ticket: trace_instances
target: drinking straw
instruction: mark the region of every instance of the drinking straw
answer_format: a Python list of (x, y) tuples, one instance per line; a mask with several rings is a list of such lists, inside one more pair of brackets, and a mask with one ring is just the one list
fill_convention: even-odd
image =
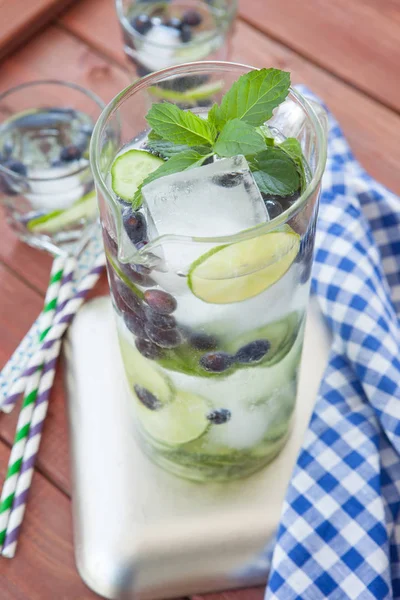
[[(54, 379), (57, 360), (61, 346), (62, 336), (72, 319), (82, 304), (87, 294), (93, 287), (97, 281), (104, 267), (105, 259), (102, 251), (97, 257), (92, 268), (80, 283), (74, 296), (69, 299), (61, 300), (57, 310), (55, 322), (49, 329), (29, 374), (25, 376), (25, 385), (30, 394), (34, 396), (34, 408), (30, 421), (24, 425), (28, 439), (24, 446), (23, 454), (13, 469), (9, 469), (10, 476), (15, 482), (15, 488), (13, 493), (5, 498), (4, 512), (8, 512), (6, 530), (0, 529), (0, 542), (3, 541), (2, 555), (8, 558), (14, 557), (17, 547), (17, 543), (25, 512), (28, 494), (33, 475), (35, 463), (39, 449), (44, 422), (47, 414), (50, 393)], [(8, 472), (4, 486), (8, 485)], [(0, 507), (0, 519), (2, 515)]]

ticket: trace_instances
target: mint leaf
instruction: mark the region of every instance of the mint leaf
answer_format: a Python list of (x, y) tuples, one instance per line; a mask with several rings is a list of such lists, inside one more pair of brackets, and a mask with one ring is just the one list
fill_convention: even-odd
[(192, 150), (197, 151), (200, 155), (204, 156), (210, 153), (211, 151), (210, 147), (204, 146), (199, 146), (191, 147), (187, 145), (183, 145), (175, 144), (171, 142), (164, 140), (152, 140), (148, 139), (147, 145), (152, 151), (160, 155), (164, 158), (170, 158), (178, 154)]
[(153, 129), (151, 129), (148, 134), (148, 140), (151, 141), (158, 141), (163, 139), (162, 136), (158, 135)]
[(283, 197), (291, 195), (298, 190), (300, 183), (300, 178), (295, 164), (291, 158), (283, 151), (278, 148), (269, 148), (250, 159), (250, 166), (255, 180), (259, 188), (262, 193), (283, 196)]
[(219, 108), (218, 104), (215, 103), (211, 108), (208, 113), (208, 122), (218, 131), (220, 130), (219, 123)]
[(172, 157), (159, 167), (159, 168), (148, 175), (141, 184), (136, 192), (132, 201), (132, 207), (136, 210), (141, 206), (142, 200), (142, 188), (153, 181), (162, 177), (202, 165), (205, 159), (212, 155), (212, 152), (205, 154), (190, 148), (188, 151), (179, 154)]
[(301, 192), (306, 188), (307, 184), (306, 174), (304, 165), (305, 161), (299, 141), (295, 138), (288, 138), (278, 146), (280, 148), (292, 159), (296, 166), (300, 176), (301, 184)]
[(148, 139), (147, 146), (154, 152), (160, 155), (165, 158), (169, 158), (178, 154), (182, 152), (186, 152), (191, 149), (188, 145), (176, 144), (172, 142), (164, 140), (152, 140)]
[(240, 77), (223, 97), (220, 107), (213, 113), (214, 121), (220, 129), (227, 121), (234, 119), (239, 119), (253, 126), (260, 126), (266, 121), (271, 118), (273, 109), (283, 102), (288, 94), (290, 83), (290, 73), (271, 68), (252, 71)]
[(166, 140), (178, 144), (184, 144), (189, 146), (202, 145), (210, 145), (214, 142), (216, 135), (216, 131), (212, 124), (189, 111), (183, 111), (173, 104), (167, 103), (153, 104), (146, 116), (146, 119), (155, 132)]
[(238, 119), (234, 119), (227, 122), (214, 145), (214, 149), (215, 153), (222, 157), (230, 157), (243, 154), (247, 156), (256, 154), (263, 151), (266, 147), (265, 140), (255, 128)]

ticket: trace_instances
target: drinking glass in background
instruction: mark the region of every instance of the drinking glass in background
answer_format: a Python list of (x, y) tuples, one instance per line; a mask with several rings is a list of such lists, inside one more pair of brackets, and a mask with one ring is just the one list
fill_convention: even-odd
[[(197, 480), (226, 480), (246, 476), (270, 462), (286, 443), (295, 403), (309, 288), (320, 184), (326, 157), (326, 133), (320, 118), (308, 101), (293, 89), (267, 124), (278, 143), (291, 136), (300, 142), (306, 163), (306, 189), (289, 197), (263, 197), (270, 219), (253, 227), (242, 219), (255, 185), (240, 167), (244, 157), (236, 157), (172, 175), (168, 179), (176, 177), (174, 192), (165, 191), (162, 177), (153, 183), (163, 201), (153, 206), (146, 201), (132, 216), (129, 202), (123, 201), (124, 177), (120, 181), (121, 195), (113, 191), (117, 175), (112, 166), (115, 158), (126, 152), (138, 163), (132, 166), (139, 174), (144, 167), (140, 160), (163, 162), (147, 152), (149, 127), (146, 121), (149, 87), (156, 88), (183, 78), (207, 78), (209, 84), (219, 82), (219, 92), (208, 99), (208, 107), (194, 109), (205, 118), (209, 109), (250, 67), (229, 63), (209, 62), (178, 66), (152, 75), (131, 85), (108, 105), (95, 126), (91, 148), (91, 160), (99, 200), (110, 287), (134, 419), (143, 449), (156, 463), (181, 476)], [(104, 152), (116, 123), (121, 124), (121, 144)], [(187, 192), (197, 193), (196, 214), (188, 207)], [(239, 169), (237, 173), (223, 172), (227, 160)]]
[(32, 246), (44, 249), (54, 254), (59, 254), (60, 248), (67, 249), (83, 236), (81, 232), (97, 220), (98, 212), (88, 154), (93, 126), (105, 105), (94, 93), (76, 84), (55, 80), (42, 80), (25, 83), (0, 94), (0, 199), (4, 205), (7, 221), (20, 238)]
[[(229, 45), (233, 24), (237, 10), (237, 0), (116, 0), (117, 13), (122, 31), (126, 55), (135, 68), (137, 77), (141, 77), (158, 70), (184, 63), (203, 60), (227, 60), (229, 56)], [(206, 82), (207, 78), (197, 78), (175, 79), (175, 91), (186, 91), (188, 87), (194, 88)]]

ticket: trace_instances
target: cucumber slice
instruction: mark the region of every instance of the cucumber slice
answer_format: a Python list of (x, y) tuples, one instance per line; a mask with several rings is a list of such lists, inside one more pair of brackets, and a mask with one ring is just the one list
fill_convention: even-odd
[(129, 386), (133, 390), (133, 385), (138, 385), (150, 391), (161, 403), (165, 404), (171, 401), (174, 397), (175, 391), (171, 381), (151, 360), (146, 358), (139, 353), (129, 340), (125, 339), (125, 335), (120, 333), (119, 338), (121, 353)]
[(165, 161), (143, 150), (130, 150), (118, 156), (117, 156), (112, 165), (111, 170), (111, 179), (113, 191), (121, 198), (127, 201), (131, 201), (140, 185), (148, 175), (159, 168)]
[(188, 285), (195, 296), (208, 303), (223, 304), (238, 302), (246, 300), (259, 294), (277, 282), (287, 271), (298, 254), (300, 243), (300, 236), (292, 230), (287, 229), (283, 231), (276, 231), (236, 243), (217, 247), (202, 256), (190, 266), (188, 278)]
[(151, 437), (158, 441), (171, 446), (175, 446), (183, 444), (199, 438), (208, 428), (210, 424), (206, 416), (210, 407), (205, 399), (189, 392), (178, 391), (173, 401), (169, 403), (157, 410), (151, 410), (147, 408), (138, 400), (137, 407), (137, 412), (141, 423)]
[(32, 220), (28, 222), (27, 227), (31, 232), (35, 233), (52, 234), (67, 228), (72, 225), (81, 221), (91, 221), (95, 219), (98, 214), (97, 200), (95, 190), (88, 193), (66, 210), (57, 210)]

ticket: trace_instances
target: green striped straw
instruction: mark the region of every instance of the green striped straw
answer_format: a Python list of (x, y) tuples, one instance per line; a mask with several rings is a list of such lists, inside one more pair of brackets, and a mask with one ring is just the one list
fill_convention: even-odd
[[(8, 521), (13, 502), (26, 444), (28, 437), (40, 380), (42, 367), (39, 367), (28, 381), (18, 421), (13, 445), (10, 456), (5, 480), (0, 500), (0, 550), (3, 546), (6, 534)], [(61, 256), (54, 259), (51, 271), (48, 288), (46, 294), (40, 324), (39, 341), (43, 341), (50, 329), (56, 312), (58, 301), (62, 287), (63, 278), (69, 282), (76, 265), (76, 261), (65, 256)]]

